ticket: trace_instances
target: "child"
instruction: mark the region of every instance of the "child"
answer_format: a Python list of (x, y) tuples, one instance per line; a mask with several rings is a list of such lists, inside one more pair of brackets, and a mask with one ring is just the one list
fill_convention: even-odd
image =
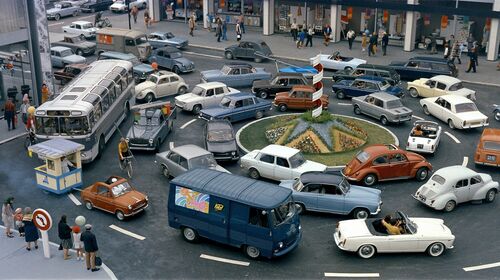
[(23, 216), (22, 210), (21, 208), (17, 208), (15, 211), (14, 218), (16, 226), (18, 229), (21, 238), (22, 237), (24, 236), (24, 223), (22, 222)]
[(75, 225), (72, 229), (73, 231), (72, 235), (73, 239), (73, 246), (76, 251), (76, 256), (77, 260), (83, 260), (83, 254), (82, 250), (83, 246), (83, 242), (81, 241), (80, 240), (81, 232), (80, 227)]

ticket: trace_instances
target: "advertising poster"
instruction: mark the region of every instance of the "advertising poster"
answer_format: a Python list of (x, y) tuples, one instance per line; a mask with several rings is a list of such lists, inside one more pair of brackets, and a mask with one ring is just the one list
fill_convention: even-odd
[(205, 213), (209, 213), (209, 204), (210, 196), (207, 194), (200, 193), (187, 188), (177, 186), (175, 196), (175, 205), (186, 208)]

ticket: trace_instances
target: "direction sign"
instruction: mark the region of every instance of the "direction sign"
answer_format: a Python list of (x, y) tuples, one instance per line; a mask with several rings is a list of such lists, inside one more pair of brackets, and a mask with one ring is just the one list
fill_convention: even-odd
[(35, 209), (33, 213), (33, 221), (35, 225), (39, 230), (44, 231), (48, 231), (52, 226), (52, 221), (51, 217), (49, 213), (43, 209)]

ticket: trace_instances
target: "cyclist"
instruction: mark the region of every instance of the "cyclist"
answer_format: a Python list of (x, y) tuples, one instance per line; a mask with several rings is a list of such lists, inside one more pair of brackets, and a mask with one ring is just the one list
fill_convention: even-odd
[(128, 143), (125, 138), (122, 137), (118, 145), (118, 150), (120, 163), (122, 166), (125, 157), (127, 157), (131, 155)]

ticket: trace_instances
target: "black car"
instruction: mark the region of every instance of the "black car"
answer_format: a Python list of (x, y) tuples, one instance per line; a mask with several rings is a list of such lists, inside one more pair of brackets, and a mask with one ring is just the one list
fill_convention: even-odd
[(114, 1), (112, 0), (92, 0), (84, 4), (80, 7), (80, 9), (82, 12), (93, 13), (97, 11), (101, 11), (108, 10), (110, 6), (111, 5), (112, 5)]
[(446, 59), (431, 57), (414, 57), (405, 62), (391, 62), (390, 66), (400, 75), (401, 79), (411, 81), (422, 78), (430, 78), (437, 75), (446, 75), (456, 77), (458, 76), (458, 70), (454, 64), (450, 61)]
[(215, 120), (211, 120), (207, 122), (204, 131), (205, 145), (205, 149), (211, 152), (216, 160), (231, 160), (231, 161), (239, 159), (239, 155), (234, 132), (233, 128), (231, 124), (228, 120), (222, 119), (217, 119)]
[(370, 64), (361, 64), (355, 69), (348, 69), (340, 70), (334, 73), (332, 77), (333, 81), (336, 82), (343, 80), (353, 80), (359, 77), (377, 77), (382, 78), (388, 82), (393, 86), (400, 84), (400, 76), (392, 67), (380, 65)]
[(240, 44), (230, 46), (226, 48), (224, 54), (227, 59), (234, 59), (241, 58), (252, 59), (256, 62), (260, 62), (267, 57), (271, 56), (272, 52), (268, 45), (262, 40), (258, 40), (254, 42), (246, 41), (242, 41), (238, 43)]
[(309, 83), (307, 79), (300, 73), (278, 73), (270, 80), (258, 80), (253, 82), (252, 91), (256, 96), (265, 99), (265, 98), (272, 97), (276, 95), (276, 93), (290, 91), (294, 85), (308, 85)]

